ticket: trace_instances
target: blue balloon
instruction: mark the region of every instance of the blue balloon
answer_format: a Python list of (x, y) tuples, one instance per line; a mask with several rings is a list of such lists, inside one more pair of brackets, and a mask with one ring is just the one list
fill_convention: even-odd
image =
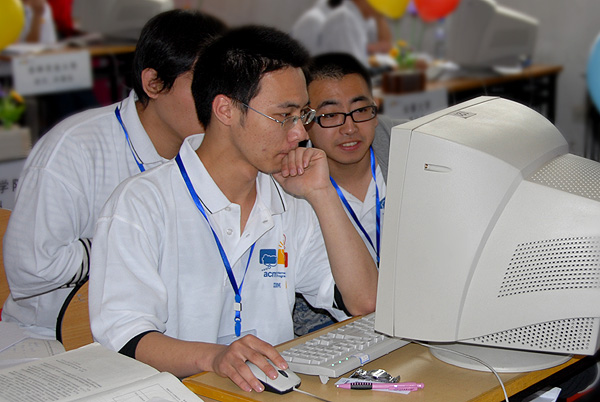
[(588, 90), (591, 98), (598, 111), (600, 112), (600, 33), (596, 38), (592, 47), (590, 53), (587, 66), (587, 80)]

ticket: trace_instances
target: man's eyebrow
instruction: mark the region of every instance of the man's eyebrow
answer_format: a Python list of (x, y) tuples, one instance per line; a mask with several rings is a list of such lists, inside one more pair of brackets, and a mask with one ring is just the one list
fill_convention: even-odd
[(351, 104), (352, 103), (363, 101), (368, 101), (372, 100), (368, 97), (364, 95), (359, 95), (351, 100)]
[(336, 100), (328, 100), (326, 99), (319, 104), (316, 109), (319, 109), (325, 106), (334, 105), (339, 105), (340, 103)]
[(299, 109), (305, 107), (309, 104), (309, 102), (308, 100), (304, 106), (302, 106), (294, 102), (289, 101), (287, 102), (281, 103), (276, 106), (279, 108), (286, 109), (290, 108)]
[[(340, 105), (340, 101), (329, 99), (327, 99), (323, 101), (317, 106), (317, 110), (325, 106), (334, 105)], [(367, 96), (363, 95), (359, 95), (353, 98), (352, 98), (350, 104), (363, 101), (372, 101), (370, 100), (372, 99)]]

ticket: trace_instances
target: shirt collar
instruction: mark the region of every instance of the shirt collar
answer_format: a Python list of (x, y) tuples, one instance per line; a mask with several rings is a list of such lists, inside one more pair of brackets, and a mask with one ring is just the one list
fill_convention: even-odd
[[(185, 167), (193, 186), (198, 193), (198, 197), (206, 209), (207, 213), (212, 214), (227, 208), (231, 203), (216, 184), (195, 152), (201, 144), (204, 138), (204, 134), (198, 134), (187, 137), (184, 141), (180, 150), (181, 159)], [(269, 175), (259, 172), (256, 179), (257, 189), (257, 201), (269, 209), (272, 215), (281, 214), (287, 210), (287, 205), (284, 196), (284, 191), (276, 181)]]
[(131, 144), (135, 151), (147, 169), (156, 164), (162, 163), (167, 160), (159, 155), (144, 128), (137, 113), (136, 104), (137, 97), (132, 89), (128, 97), (118, 104), (123, 122), (127, 130)]

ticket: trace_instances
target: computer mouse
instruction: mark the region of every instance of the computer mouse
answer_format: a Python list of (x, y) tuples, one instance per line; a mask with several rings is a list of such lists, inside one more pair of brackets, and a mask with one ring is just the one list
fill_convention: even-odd
[(276, 369), (279, 374), (274, 380), (270, 378), (256, 365), (248, 361), (246, 363), (256, 377), (265, 387), (266, 391), (282, 394), (292, 391), (296, 387), (300, 385), (301, 381), (299, 376), (288, 368), (287, 370), (283, 370), (275, 366), (269, 359), (269, 363)]

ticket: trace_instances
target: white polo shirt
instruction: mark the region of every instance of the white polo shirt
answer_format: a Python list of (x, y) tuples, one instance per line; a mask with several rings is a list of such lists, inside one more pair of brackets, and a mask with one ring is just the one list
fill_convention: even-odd
[(370, 237), (374, 247), (371, 247), (366, 237), (352, 217), (347, 209), (344, 208), (350, 220), (354, 225), (369, 250), (374, 261), (377, 262), (377, 258), (376, 249), (377, 245), (376, 216), (376, 186), (379, 193), (379, 197), (381, 205), (380, 220), (380, 234), (383, 226), (383, 221), (385, 204), (386, 186), (382, 172), (378, 164), (376, 170), (376, 177), (377, 183), (371, 179), (365, 198), (364, 203), (340, 186), (340, 188), (361, 224)]
[[(123, 182), (108, 201), (99, 218), (93, 246), (89, 293), (92, 330), (97, 341), (114, 350), (118, 350), (137, 335), (154, 329), (177, 339), (229, 344), (234, 332), (234, 293), (208, 222), (195, 205), (176, 162), (171, 161), (159, 167)], [(242, 286), (241, 334), (252, 333), (274, 345), (293, 338), (292, 311), (297, 290), (319, 307), (332, 309), (334, 284), (321, 231), (315, 214), (309, 203), (284, 192), (271, 176), (259, 173), (257, 179), (257, 197), (243, 233), (240, 233), (240, 207), (228, 201), (209, 175), (195, 152), (204, 135), (194, 135), (184, 141), (180, 153), (184, 166), (231, 264), (238, 285)], [(249, 263), (250, 247), (256, 243)]]
[(321, 31), (320, 40), (320, 46), (317, 54), (332, 52), (342, 52), (351, 54), (365, 66), (369, 67), (367, 46), (377, 38), (377, 30), (375, 22), (372, 18), (365, 20), (357, 6), (352, 1), (346, 1), (329, 13)]
[(115, 115), (117, 104), (133, 147), (147, 170), (166, 161), (157, 152), (139, 120), (133, 90), (128, 97), (120, 103), (79, 113), (61, 122), (38, 141), (29, 155), (18, 183), (15, 206), (10, 219), (3, 247), (5, 268), (11, 291), (11, 295), (4, 304), (1, 319), (18, 323), (37, 336), (54, 338), (58, 313), (71, 288), (57, 289), (71, 280), (79, 271), (86, 251), (79, 239), (92, 238), (98, 213), (108, 197), (121, 181), (140, 172), (126, 139), (125, 134)]

